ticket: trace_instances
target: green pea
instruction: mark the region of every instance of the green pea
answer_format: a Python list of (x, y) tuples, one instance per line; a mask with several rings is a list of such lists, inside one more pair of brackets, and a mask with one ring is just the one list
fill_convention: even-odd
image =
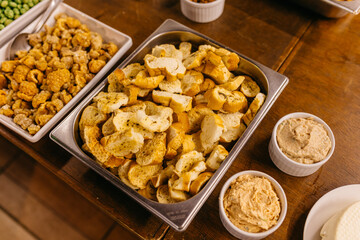
[(23, 0), (23, 4), (24, 2), (25, 4), (29, 2), (29, 0)]
[(35, 5), (40, 1), (38, 0), (34, 0), (32, 1), (34, 4)]
[(0, 30), (1, 30), (6, 27), (2, 24), (0, 24)]
[(20, 10), (18, 8), (14, 8), (13, 11), (15, 15), (20, 15)]
[(23, 2), (20, 0), (16, 0), (14, 1), (18, 4), (21, 4)]
[(4, 12), (5, 16), (9, 18), (9, 19), (13, 19), (14, 17), (14, 12), (12, 10), (8, 10)]
[(24, 14), (27, 10), (23, 8), (21, 8), (20, 11), (21, 14)]
[(19, 18), (21, 16), (19, 15), (15, 15), (14, 18), (15, 19)]
[(7, 19), (4, 24), (6, 26), (7, 26), (14, 20)]
[(29, 10), (29, 5), (27, 4), (23, 4), (23, 8), (27, 10)]
[(15, 8), (17, 7), (17, 4), (14, 2), (10, 2), (9, 5), (10, 7)]
[(1, 18), (0, 19), (0, 24), (2, 24), (8, 19), (4, 17), (3, 17)]
[(4, 8), (8, 6), (8, 1), (2, 1), (0, 5), (3, 9)]

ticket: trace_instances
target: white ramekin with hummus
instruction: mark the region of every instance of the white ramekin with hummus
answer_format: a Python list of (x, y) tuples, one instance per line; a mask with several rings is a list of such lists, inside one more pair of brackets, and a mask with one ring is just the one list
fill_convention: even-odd
[(275, 126), (272, 135), (269, 146), (269, 153), (272, 160), (279, 169), (288, 174), (294, 176), (308, 176), (316, 171), (330, 159), (335, 147), (335, 138), (329, 126), (322, 120), (316, 116), (308, 113), (298, 112), (289, 114), (280, 119)]
[(282, 223), (285, 218), (287, 210), (287, 203), (286, 196), (282, 188), (278, 182), (267, 174), (257, 171), (250, 170), (237, 173), (228, 179), (222, 188), (219, 198), (219, 206), (220, 218), (225, 228), (234, 236), (241, 239), (250, 240), (255, 240), (262, 239), (274, 232)]

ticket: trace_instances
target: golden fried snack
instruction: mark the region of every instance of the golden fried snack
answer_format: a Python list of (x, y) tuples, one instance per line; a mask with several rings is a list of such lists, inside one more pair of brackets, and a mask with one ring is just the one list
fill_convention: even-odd
[[(60, 14), (55, 17), (56, 22), (53, 27), (45, 26), (45, 31), (32, 34), (29, 37), (29, 43), (32, 48), (28, 51), (18, 51), (14, 60), (6, 61), (1, 64), (0, 73), (0, 113), (10, 117), (14, 117), (14, 122), (26, 129), (33, 135), (70, 101), (105, 65), (113, 55), (117, 52), (118, 48), (114, 43), (104, 43), (100, 34), (91, 31), (77, 19), (69, 17), (64, 14)], [(29, 102), (29, 107), (21, 109), (14, 105), (18, 99)], [(114, 158), (107, 162), (107, 166), (114, 166), (119, 164), (119, 160)], [(19, 114), (25, 114), (26, 122), (24, 116)], [(134, 103), (136, 98), (132, 98)], [(131, 96), (135, 95), (131, 92)]]
[[(95, 159), (112, 172), (118, 164), (118, 175), (122, 182), (135, 190), (144, 197), (163, 203), (173, 203), (187, 200), (202, 189), (229, 154), (225, 146), (239, 138), (246, 129), (246, 124), (251, 121), (265, 100), (265, 94), (258, 93), (254, 99), (253, 95), (261, 88), (251, 79), (238, 73), (240, 59), (238, 55), (222, 48), (216, 48), (210, 45), (199, 45), (197, 51), (192, 52), (192, 44), (183, 41), (178, 48), (174, 45), (166, 44), (155, 46), (144, 58), (144, 64), (132, 63), (122, 69), (117, 69), (108, 76), (108, 87), (98, 94), (84, 111), (80, 119), (80, 134), (85, 144), (83, 148), (93, 155)], [(92, 151), (87, 145), (94, 147), (88, 143), (89, 136), (84, 136), (84, 127), (86, 128), (99, 128), (102, 132), (96, 132), (96, 138), (91, 143), (96, 146), (100, 138), (100, 145)], [(90, 55), (100, 59), (101, 51), (93, 50)], [(105, 156), (107, 160), (99, 159)]]

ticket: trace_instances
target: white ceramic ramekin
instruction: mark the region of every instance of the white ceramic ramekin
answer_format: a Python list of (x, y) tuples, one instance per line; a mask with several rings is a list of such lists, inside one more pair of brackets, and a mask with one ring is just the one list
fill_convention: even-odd
[(216, 0), (212, 2), (206, 3), (197, 3), (190, 0), (182, 0), (180, 1), (181, 9), (182, 13), (189, 19), (193, 21), (201, 23), (205, 23), (213, 21), (220, 17), (223, 11), (224, 7), (225, 0)]
[[(287, 212), (287, 201), (285, 193), (280, 184), (274, 179), (270, 176), (262, 172), (250, 170), (246, 171), (243, 171), (236, 174), (231, 177), (226, 181), (221, 190), (219, 197), (219, 210), (220, 218), (225, 228), (234, 236), (240, 239), (247, 240), (256, 240), (263, 239), (277, 230), (284, 220)], [(226, 191), (234, 180), (241, 175), (244, 175), (247, 174), (255, 176), (259, 176), (267, 178), (272, 184), (279, 198), (281, 206), (281, 212), (277, 224), (268, 230), (263, 232), (257, 233), (251, 233), (241, 230), (234, 225), (228, 218), (226, 214), (224, 209), (223, 202), (224, 195)]]
[[(315, 172), (324, 164), (329, 160), (334, 151), (335, 145), (335, 139), (333, 133), (330, 128), (323, 120), (316, 116), (308, 113), (301, 112), (297, 112), (286, 115), (279, 120), (276, 124), (273, 130), (271, 139), (269, 145), (269, 153), (272, 160), (277, 167), (284, 172), (290, 175), (300, 177), (306, 176), (310, 175)], [(291, 159), (284, 154), (279, 147), (277, 141), (277, 131), (279, 124), (288, 119), (295, 118), (308, 118), (311, 117), (316, 121), (320, 123), (324, 126), (327, 131), (331, 141), (332, 146), (326, 158), (316, 163), (310, 164), (305, 164), (297, 162)]]

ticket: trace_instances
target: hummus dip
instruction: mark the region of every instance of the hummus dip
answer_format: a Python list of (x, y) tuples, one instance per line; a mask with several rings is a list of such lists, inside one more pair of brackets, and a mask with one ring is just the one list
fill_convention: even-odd
[(284, 154), (291, 159), (297, 162), (306, 164), (310, 164), (318, 162), (326, 158), (331, 148), (332, 144), (327, 132), (324, 126), (320, 123), (316, 121), (311, 118), (294, 118), (292, 119), (288, 119), (282, 122), (279, 126), (277, 130), (277, 142), (279, 147)]
[(230, 184), (229, 188), (224, 195), (223, 203), (226, 214), (229, 219), (235, 226), (244, 231), (254, 233), (266, 231), (276, 224), (279, 218), (281, 210), (279, 199), (270, 181), (264, 177), (256, 176), (245, 174), (247, 175), (242, 175), (237, 178)]

